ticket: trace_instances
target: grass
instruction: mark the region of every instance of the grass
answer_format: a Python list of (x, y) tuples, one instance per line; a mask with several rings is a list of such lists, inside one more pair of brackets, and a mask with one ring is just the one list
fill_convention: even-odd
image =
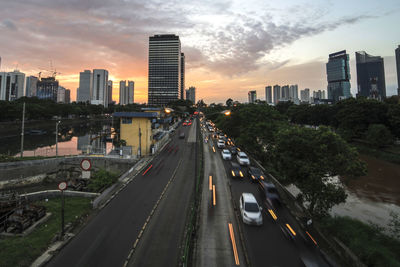
[[(38, 227), (31, 233), (24, 237), (5, 237), (0, 239), (0, 266), (4, 267), (11, 266), (28, 266), (47, 249), (55, 235), (60, 232), (61, 224), (61, 204), (60, 197), (56, 199), (52, 199), (47, 202), (41, 201), (36, 204), (44, 205), (47, 209), (47, 212), (51, 212), (52, 214), (49, 219)], [(65, 198), (65, 224), (76, 222), (79, 218), (81, 216), (90, 212), (91, 209), (90, 198)]]
[(368, 266), (400, 266), (400, 241), (385, 235), (381, 231), (375, 227), (354, 219), (347, 217), (331, 217), (323, 220), (321, 224), (323, 231), (330, 235), (335, 236), (345, 244), (362, 262)]
[(54, 158), (55, 156), (50, 157), (40, 156), (32, 156), (22, 157), (17, 157), (9, 156), (4, 154), (0, 154), (0, 162), (14, 162), (19, 161), (32, 160), (45, 159), (50, 158)]
[(119, 176), (117, 173), (106, 171), (105, 169), (101, 169), (96, 172), (95, 172), (93, 176), (90, 180), (90, 182), (88, 186), (88, 189), (93, 192), (100, 192), (104, 189), (108, 187), (117, 181)]
[(400, 164), (400, 154), (398, 150), (397, 146), (386, 149), (385, 150), (379, 149), (374, 148), (360, 143), (352, 143), (357, 149), (358, 150), (360, 154), (364, 154), (380, 159), (397, 164)]

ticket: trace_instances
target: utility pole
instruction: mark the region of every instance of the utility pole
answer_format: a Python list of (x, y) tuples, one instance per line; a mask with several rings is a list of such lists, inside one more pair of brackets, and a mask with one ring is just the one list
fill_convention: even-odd
[(21, 158), (23, 158), (24, 144), (24, 129), (25, 113), (25, 101), (23, 104), (22, 124), (21, 137)]
[(58, 157), (58, 125), (59, 125), (61, 121), (56, 121), (56, 157)]

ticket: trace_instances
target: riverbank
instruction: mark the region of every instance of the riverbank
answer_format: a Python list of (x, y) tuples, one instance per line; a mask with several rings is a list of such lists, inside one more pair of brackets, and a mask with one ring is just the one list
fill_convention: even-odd
[(382, 149), (378, 149), (365, 144), (363, 144), (359, 142), (351, 143), (351, 145), (355, 146), (361, 155), (362, 154), (377, 158), (378, 159), (400, 165), (400, 145), (394, 145), (388, 148)]

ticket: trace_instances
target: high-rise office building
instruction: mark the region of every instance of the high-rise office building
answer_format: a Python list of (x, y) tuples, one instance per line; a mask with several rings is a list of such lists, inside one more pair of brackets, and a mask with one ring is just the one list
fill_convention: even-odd
[(26, 78), (25, 95), (25, 96), (30, 97), (36, 96), (37, 88), (37, 86), (38, 78), (34, 76), (29, 76)]
[(108, 103), (111, 104), (113, 103), (112, 95), (113, 87), (113, 81), (111, 80), (110, 79), (107, 83), (108, 99)]
[(386, 97), (385, 73), (384, 72), (384, 59), (379, 56), (373, 56), (368, 54), (364, 51), (356, 52), (357, 83), (358, 88), (358, 92), (357, 96), (362, 96), (375, 99), (381, 100)]
[(94, 69), (93, 72), (93, 84), (92, 91), (91, 104), (98, 105), (103, 105), (104, 107), (108, 107), (108, 88), (107, 84), (108, 80), (108, 71), (103, 69)]
[(25, 74), (17, 70), (12, 71), (14, 72), (0, 72), (0, 100), (3, 100), (12, 101), (24, 96), (25, 84)]
[(127, 86), (128, 94), (128, 104), (133, 104), (134, 102), (134, 81), (128, 81), (128, 88)]
[(180, 87), (180, 99), (184, 100), (185, 77), (185, 57), (184, 53), (181, 53), (181, 64), (180, 68), (181, 72)]
[(65, 103), (65, 93), (66, 89), (64, 87), (60, 86), (59, 85), (57, 92), (57, 102), (60, 103)]
[(289, 97), (287, 98), (292, 101), (293, 101), (293, 102), (298, 100), (298, 86), (297, 84), (295, 85), (290, 85), (289, 90), (289, 94), (288, 92)]
[(252, 90), (254, 91), (249, 91), (248, 94), (248, 102), (251, 103), (255, 103), (257, 99), (257, 97), (256, 90)]
[(328, 95), (328, 99), (332, 100), (334, 104), (335, 103), (342, 99), (351, 97), (350, 87), (351, 87), (350, 81), (351, 75), (350, 77), (349, 56), (344, 50), (329, 55), (328, 63), (326, 63), (326, 69), (328, 85), (327, 88)]
[(156, 35), (149, 37), (149, 60), (148, 83), (148, 105), (165, 105), (172, 101), (179, 100), (180, 89), (182, 91), (181, 82), (182, 77), (181, 72), (181, 63), (182, 59), (181, 50), (181, 45), (179, 36), (169, 34), (167, 35)]
[(396, 63), (397, 75), (398, 86), (397, 93), (399, 97), (400, 95), (400, 44), (395, 50)]
[(309, 88), (305, 88), (305, 89), (300, 91), (300, 97), (302, 102), (309, 103), (310, 101), (310, 90)]
[(278, 85), (274, 85), (273, 89), (273, 93), (274, 103), (275, 105), (278, 104), (279, 101), (281, 96), (281, 87)]
[(284, 85), (286, 86), (282, 86), (281, 89), (281, 95), (280, 100), (286, 101), (289, 100), (289, 85)]
[(325, 91), (323, 90), (319, 90), (317, 91), (313, 91), (313, 98), (316, 99), (316, 98), (319, 99), (324, 99), (326, 98), (325, 93)]
[(186, 100), (190, 100), (193, 104), (197, 103), (194, 101), (196, 100), (195, 95), (196, 88), (192, 86), (190, 87), (188, 87), (190, 88), (186, 90)]
[(58, 80), (55, 79), (55, 77), (50, 77), (46, 78), (41, 78), (41, 79), (37, 84), (37, 97), (40, 99), (49, 99), (55, 102), (57, 102), (57, 100), (59, 84)]
[(265, 89), (266, 102), (268, 103), (272, 103), (272, 86), (266, 86)]
[(92, 92), (93, 78), (92, 74), (90, 70), (85, 70), (82, 72), (80, 72), (79, 86), (79, 90), (77, 90), (77, 102), (84, 102), (91, 101)]
[(67, 103), (67, 104), (71, 103), (70, 96), (70, 91), (71, 90), (67, 89), (65, 91), (65, 103)]

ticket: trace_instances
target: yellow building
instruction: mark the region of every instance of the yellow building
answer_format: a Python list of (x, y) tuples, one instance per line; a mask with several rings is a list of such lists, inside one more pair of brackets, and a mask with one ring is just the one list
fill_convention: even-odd
[(154, 144), (152, 130), (152, 120), (158, 118), (158, 113), (154, 112), (117, 112), (112, 115), (120, 118), (120, 139), (126, 141), (126, 146), (130, 146), (132, 149), (132, 155), (139, 156), (146, 156), (152, 153), (151, 149), (151, 145)]

